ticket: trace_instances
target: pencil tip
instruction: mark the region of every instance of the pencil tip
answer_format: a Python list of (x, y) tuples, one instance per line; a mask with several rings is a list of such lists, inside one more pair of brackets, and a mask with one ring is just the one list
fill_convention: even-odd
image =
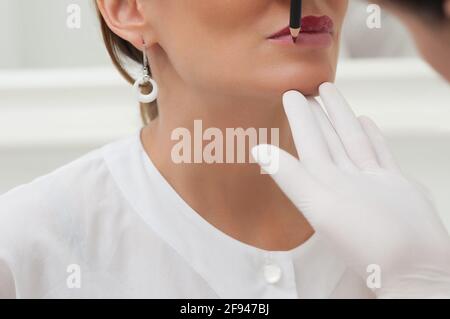
[(300, 28), (290, 28), (290, 33), (294, 43), (296, 43), (298, 37), (300, 33)]

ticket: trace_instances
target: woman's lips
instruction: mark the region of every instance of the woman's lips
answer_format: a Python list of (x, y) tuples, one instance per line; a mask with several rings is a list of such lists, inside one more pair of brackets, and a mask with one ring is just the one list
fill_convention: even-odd
[(296, 43), (293, 43), (289, 26), (288, 26), (268, 37), (268, 39), (279, 43), (288, 44), (299, 46), (328, 47), (332, 42), (332, 36), (334, 32), (334, 24), (332, 19), (328, 16), (307, 16), (302, 19), (302, 28)]

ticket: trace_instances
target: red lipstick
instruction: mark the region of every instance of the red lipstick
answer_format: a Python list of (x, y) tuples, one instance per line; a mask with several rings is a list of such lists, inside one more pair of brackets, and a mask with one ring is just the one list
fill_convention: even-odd
[[(302, 27), (296, 43), (296, 45), (305, 46), (322, 47), (326, 47), (330, 45), (332, 41), (332, 36), (334, 32), (334, 24), (332, 19), (328, 16), (324, 15), (325, 16), (307, 16), (303, 18), (301, 23)], [(292, 45), (292, 38), (290, 27), (289, 25), (267, 38), (284, 44), (288, 43)]]

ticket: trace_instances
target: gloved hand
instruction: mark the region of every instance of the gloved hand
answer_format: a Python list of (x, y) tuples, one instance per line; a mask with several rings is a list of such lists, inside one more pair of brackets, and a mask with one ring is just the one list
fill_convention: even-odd
[(259, 145), (252, 149), (253, 158), (263, 167), (278, 168), (271, 175), (278, 185), (308, 220), (317, 233), (325, 237), (352, 269), (365, 279), (368, 275), (367, 266), (376, 264), (381, 271), (381, 287), (373, 292), (380, 298), (450, 298), (450, 238), (429, 198), (420, 186), (406, 178), (398, 168), (378, 128), (370, 119), (363, 117), (357, 118), (333, 84), (325, 83), (318, 89), (328, 116), (315, 99), (307, 99), (296, 91), (287, 92), (282, 99), (290, 124), (300, 161), (286, 152), (270, 145)]

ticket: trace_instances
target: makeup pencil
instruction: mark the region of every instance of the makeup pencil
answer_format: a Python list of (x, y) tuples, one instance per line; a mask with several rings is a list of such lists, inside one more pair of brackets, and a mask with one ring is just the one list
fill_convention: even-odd
[(290, 19), (290, 32), (294, 43), (296, 42), (298, 37), (301, 30), (302, 7), (302, 0), (291, 0)]

